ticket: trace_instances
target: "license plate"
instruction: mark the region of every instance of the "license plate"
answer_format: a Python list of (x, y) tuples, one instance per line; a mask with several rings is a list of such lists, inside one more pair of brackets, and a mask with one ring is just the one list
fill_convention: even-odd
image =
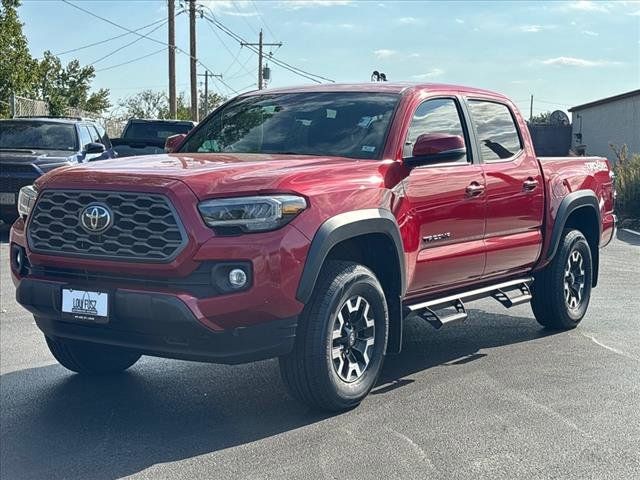
[(64, 315), (80, 321), (85, 321), (97, 323), (108, 323), (108, 293), (91, 291), (68, 289), (62, 289), (62, 311)]
[(14, 193), (0, 192), (0, 204), (5, 205), (15, 205), (16, 203), (16, 194)]

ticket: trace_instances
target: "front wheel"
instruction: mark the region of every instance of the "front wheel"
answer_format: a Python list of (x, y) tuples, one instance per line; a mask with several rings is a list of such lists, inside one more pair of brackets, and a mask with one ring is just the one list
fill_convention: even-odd
[(291, 353), (280, 358), (280, 367), (283, 379), (292, 395), (299, 400), (319, 409), (337, 411), (358, 405), (375, 384), (381, 370), (387, 346), (389, 316), (384, 292), (376, 276), (370, 269), (352, 262), (330, 261), (324, 266), (311, 299), (300, 318), (294, 349)]
[(140, 353), (113, 346), (55, 337), (46, 336), (46, 342), (52, 354), (61, 365), (70, 370), (81, 374), (96, 375), (118, 373), (125, 370), (134, 364), (141, 357)]
[(592, 283), (592, 259), (590, 247), (585, 237), (580, 231), (567, 229), (563, 232), (563, 236), (555, 256), (551, 263), (535, 276), (533, 287), (532, 307), (536, 320), (545, 327), (558, 330), (566, 330), (574, 328), (578, 325), (586, 313), (590, 298)]

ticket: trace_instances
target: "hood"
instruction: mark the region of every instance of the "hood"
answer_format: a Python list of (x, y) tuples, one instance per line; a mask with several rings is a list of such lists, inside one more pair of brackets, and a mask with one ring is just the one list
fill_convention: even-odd
[(327, 191), (333, 176), (349, 183), (354, 182), (379, 185), (383, 177), (379, 171), (387, 162), (323, 156), (251, 154), (198, 154), (167, 154), (120, 158), (58, 169), (46, 176), (46, 186), (74, 187), (101, 186), (111, 185), (124, 187), (128, 184), (160, 185), (171, 180), (178, 180), (184, 183), (200, 198), (246, 194), (293, 191), (310, 194), (312, 189)]
[(33, 164), (39, 167), (45, 167), (49, 164), (61, 164), (71, 161), (76, 153), (68, 150), (47, 150), (25, 149), (0, 149), (0, 159), (3, 164)]

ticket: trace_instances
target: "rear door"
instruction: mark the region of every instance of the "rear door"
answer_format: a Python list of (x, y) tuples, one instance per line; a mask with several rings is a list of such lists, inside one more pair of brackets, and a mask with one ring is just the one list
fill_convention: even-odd
[(405, 216), (408, 220), (400, 224), (412, 229), (419, 224), (419, 231), (403, 233), (403, 237), (417, 238), (418, 248), (415, 270), (408, 289), (409, 296), (423, 294), (472, 282), (481, 277), (484, 266), (485, 256), (483, 240), (485, 219), (485, 184), (481, 166), (474, 160), (471, 140), (459, 99), (454, 97), (429, 98), (419, 104), (415, 110), (408, 130), (403, 153), (404, 158), (411, 156), (414, 142), (420, 135), (438, 133), (461, 136), (465, 140), (466, 156), (453, 163), (425, 165), (413, 168), (405, 180)]
[(487, 216), (486, 220), (485, 237), (487, 257), (483, 276), (488, 278), (524, 272), (532, 267), (539, 255), (542, 243), (541, 229), (544, 205), (543, 180), (539, 164), (532, 147), (525, 144), (523, 134), (517, 126), (523, 124), (522, 120), (517, 121), (517, 112), (512, 106), (493, 99), (469, 98), (467, 102), (486, 181)]

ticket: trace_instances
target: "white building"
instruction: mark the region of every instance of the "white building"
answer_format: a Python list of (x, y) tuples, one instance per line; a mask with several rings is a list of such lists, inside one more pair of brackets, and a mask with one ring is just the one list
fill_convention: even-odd
[(626, 143), (630, 153), (640, 153), (640, 89), (569, 108), (572, 115), (572, 128), (574, 149), (579, 150), (579, 146), (584, 146), (587, 155), (594, 155), (608, 157), (611, 161), (616, 159), (609, 145), (613, 144), (619, 146)]

